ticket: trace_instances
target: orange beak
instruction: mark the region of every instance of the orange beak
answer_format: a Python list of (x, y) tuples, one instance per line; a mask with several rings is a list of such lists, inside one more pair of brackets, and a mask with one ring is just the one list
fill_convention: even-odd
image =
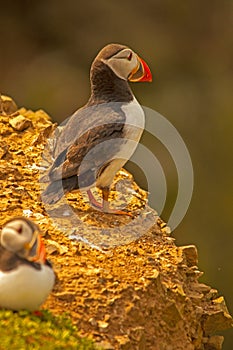
[[(35, 235), (33, 239), (33, 241), (26, 245), (25, 246), (26, 252), (27, 250), (27, 255), (26, 257), (28, 260), (44, 264), (46, 260), (46, 253), (45, 246), (42, 239), (40, 233), (39, 235), (38, 231), (35, 231)], [(36, 244), (36, 250), (32, 249), (32, 247), (34, 244), (35, 242)]]
[(35, 256), (35, 260), (34, 261), (36, 262), (45, 263), (46, 259), (46, 252), (44, 243), (41, 237), (41, 235), (38, 235), (38, 243), (37, 252), (37, 256)]
[(129, 81), (134, 82), (151, 82), (152, 80), (152, 75), (149, 67), (145, 61), (141, 58), (138, 55), (138, 64), (136, 68), (132, 71), (128, 78)]

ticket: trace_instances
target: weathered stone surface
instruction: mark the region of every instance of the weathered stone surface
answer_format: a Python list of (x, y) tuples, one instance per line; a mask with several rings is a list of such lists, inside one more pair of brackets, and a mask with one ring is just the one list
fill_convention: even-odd
[(109, 342), (105, 341), (100, 341), (102, 342), (98, 342), (97, 344), (101, 349), (106, 350), (113, 350), (115, 349)]
[(0, 94), (0, 114), (7, 115), (9, 115), (17, 111), (18, 108), (16, 104), (11, 97), (4, 95)]
[(22, 115), (19, 115), (9, 120), (9, 124), (17, 131), (22, 131), (32, 126), (32, 121), (26, 118)]
[(224, 340), (224, 338), (223, 336), (215, 335), (213, 336), (212, 336), (206, 341), (208, 342), (204, 344), (204, 350), (220, 350), (222, 349), (222, 345)]
[(7, 146), (6, 142), (2, 141), (1, 143), (0, 141), (0, 159), (4, 158), (8, 152), (8, 144)]
[(204, 315), (203, 320), (203, 328), (206, 335), (210, 335), (215, 333), (215, 332), (227, 329), (232, 327), (232, 319), (228, 313), (221, 311), (209, 311)]
[(186, 260), (187, 266), (197, 266), (198, 264), (198, 257), (197, 248), (193, 245), (187, 245), (189, 246), (185, 246), (181, 247), (183, 255), (185, 256)]
[(61, 255), (67, 253), (68, 249), (65, 245), (61, 245), (55, 241), (48, 239), (47, 242), (47, 250), (51, 255), (54, 254), (59, 254)]

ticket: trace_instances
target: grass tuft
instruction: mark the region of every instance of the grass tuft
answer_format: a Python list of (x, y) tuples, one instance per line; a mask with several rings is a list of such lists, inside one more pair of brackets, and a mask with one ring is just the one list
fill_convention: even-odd
[(26, 311), (22, 311), (16, 312), (8, 310), (0, 310), (0, 350), (60, 350), (64, 349), (73, 350), (73, 349), (80, 350), (100, 350), (92, 341), (86, 338), (82, 338), (78, 335), (77, 328), (72, 324), (70, 319), (66, 315), (56, 316), (52, 315), (52, 313), (46, 310), (42, 310), (36, 314)]

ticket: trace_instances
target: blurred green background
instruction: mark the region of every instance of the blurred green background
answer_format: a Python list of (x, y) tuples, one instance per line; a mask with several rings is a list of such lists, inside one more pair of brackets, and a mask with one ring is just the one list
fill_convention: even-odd
[[(44, 108), (56, 121), (61, 121), (86, 102), (89, 95), (89, 67), (98, 50), (108, 43), (117, 42), (128, 45), (144, 58), (152, 70), (154, 79), (152, 84), (133, 84), (132, 88), (139, 101), (144, 105), (157, 111), (167, 118), (176, 128), (183, 138), (190, 152), (194, 168), (195, 184), (192, 202), (183, 221), (173, 234), (179, 245), (194, 244), (198, 247), (200, 269), (205, 272), (202, 281), (216, 288), (225, 296), (228, 307), (233, 315), (233, 217), (232, 213), (233, 175), (233, 92), (233, 0), (180, 1), (126, 0), (111, 1), (103, 0), (94, 2), (71, 0), (64, 1), (46, 0), (34, 1), (24, 0), (11, 2), (2, 2), (0, 8), (0, 24), (1, 28), (0, 43), (0, 91), (13, 97), (19, 106), (25, 106), (32, 109)], [(142, 141), (151, 147), (160, 160), (168, 181), (169, 199), (162, 217), (166, 220), (174, 202), (177, 180), (174, 165), (162, 145), (145, 135)], [(233, 331), (225, 331), (224, 350), (233, 349)], [(140, 184), (146, 187), (145, 179), (140, 171), (134, 168), (135, 177)], [(151, 203), (156, 209), (156, 198)]]

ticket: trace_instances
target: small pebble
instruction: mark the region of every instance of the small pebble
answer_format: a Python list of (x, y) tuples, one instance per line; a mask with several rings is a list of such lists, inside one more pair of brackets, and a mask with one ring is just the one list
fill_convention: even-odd
[(28, 119), (21, 115), (18, 115), (9, 121), (9, 124), (17, 131), (22, 131), (32, 126), (32, 121)]

